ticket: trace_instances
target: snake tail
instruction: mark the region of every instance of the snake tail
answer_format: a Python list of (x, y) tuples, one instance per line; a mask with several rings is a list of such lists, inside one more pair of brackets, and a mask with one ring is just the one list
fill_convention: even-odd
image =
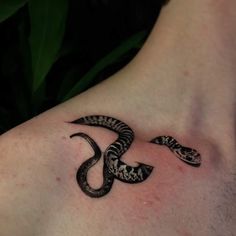
[(90, 145), (93, 149), (94, 153), (95, 153), (93, 157), (90, 158), (84, 162), (82, 164), (79, 168), (76, 175), (77, 182), (83, 192), (89, 196), (94, 198), (98, 198), (103, 196), (107, 194), (111, 189), (114, 181), (114, 176), (104, 164), (103, 169), (103, 183), (101, 187), (97, 189), (92, 188), (89, 184), (87, 179), (87, 175), (90, 168), (96, 164), (100, 159), (102, 154), (100, 149), (98, 146), (91, 137), (86, 134), (82, 133), (76, 133), (70, 136), (70, 138), (72, 138), (76, 136), (78, 136), (86, 140)]

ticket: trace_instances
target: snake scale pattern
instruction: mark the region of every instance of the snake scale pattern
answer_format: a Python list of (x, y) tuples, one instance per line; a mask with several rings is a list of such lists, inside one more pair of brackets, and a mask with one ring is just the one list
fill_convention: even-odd
[[(90, 197), (97, 198), (105, 196), (111, 189), (115, 178), (125, 183), (134, 184), (142, 182), (149, 177), (154, 167), (140, 162), (137, 166), (132, 166), (128, 165), (121, 160), (122, 155), (129, 149), (134, 139), (134, 132), (127, 124), (117, 119), (111, 117), (100, 115), (93, 115), (82, 117), (69, 123), (75, 124), (93, 126), (106, 128), (118, 134), (118, 138), (111, 144), (107, 148), (103, 154), (104, 161), (103, 168), (103, 183), (101, 187), (97, 189), (92, 188), (87, 181), (87, 176), (89, 169), (93, 166), (100, 160), (102, 153), (99, 147), (91, 137), (84, 133), (76, 133), (69, 136), (72, 138), (76, 136), (81, 137), (87, 141), (92, 147), (95, 155), (82, 163), (77, 172), (76, 176), (78, 184), (84, 193)], [(180, 144), (172, 136), (159, 136), (149, 141), (155, 144), (164, 145), (170, 149), (175, 155), (177, 157), (184, 162), (193, 166), (200, 166), (201, 162), (201, 156), (196, 150), (188, 147), (185, 147)]]

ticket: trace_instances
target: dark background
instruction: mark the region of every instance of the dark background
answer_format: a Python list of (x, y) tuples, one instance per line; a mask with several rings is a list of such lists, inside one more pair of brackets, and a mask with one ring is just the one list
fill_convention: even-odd
[[(67, 72), (72, 68), (76, 68), (76, 76), (72, 76), (66, 86), (72, 86), (78, 80), (101, 58), (108, 53), (127, 38), (140, 31), (145, 30), (148, 34), (152, 28), (158, 16), (163, 1), (159, 0), (150, 0), (146, 1), (142, 0), (121, 0), (117, 1), (111, 0), (70, 0), (65, 33), (62, 48), (69, 48), (70, 52), (61, 57), (52, 67), (46, 78), (45, 93), (46, 95), (43, 103), (37, 111), (31, 112), (30, 106), (26, 101), (30, 99), (24, 79), (25, 73), (22, 62), (22, 51), (20, 46), (19, 23), (22, 18), (27, 19), (28, 15), (26, 6), (22, 8), (15, 14), (5, 21), (0, 24), (0, 134), (45, 110), (59, 103), (57, 96), (58, 90)], [(118, 70), (131, 60), (139, 49), (135, 49), (130, 51), (116, 63), (106, 68), (100, 73), (96, 77), (90, 85), (90, 87), (104, 79)], [(30, 31), (29, 27), (26, 23), (26, 34)]]

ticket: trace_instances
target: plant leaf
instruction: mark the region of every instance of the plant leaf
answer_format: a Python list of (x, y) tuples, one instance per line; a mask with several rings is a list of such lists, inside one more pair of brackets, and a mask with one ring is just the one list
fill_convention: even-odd
[(1, 0), (0, 3), (0, 23), (2, 22), (11, 16), (18, 10), (22, 7), (23, 7), (26, 2), (29, 2), (26, 0)]
[(132, 49), (137, 48), (139, 48), (142, 44), (147, 35), (147, 31), (141, 31), (132, 36), (126, 40), (122, 43), (116, 48), (103, 58), (96, 63), (74, 86), (65, 96), (60, 99), (61, 101), (65, 101), (74, 96), (78, 94), (84, 90), (88, 88), (89, 85), (100, 72), (108, 66), (115, 63), (118, 60), (128, 52)]
[(68, 70), (66, 74), (65, 74), (57, 94), (57, 100), (60, 101), (61, 101), (64, 95), (73, 87), (75, 80), (75, 78), (79, 78), (80, 75), (79, 70), (77, 65)]
[(33, 78), (32, 89), (32, 93), (35, 93), (40, 87), (43, 83), (48, 73), (55, 61), (63, 39), (67, 14), (68, 6), (68, 0), (30, 0), (29, 5), (29, 10), (31, 27), (30, 42), (31, 53), (32, 61), (32, 68)]

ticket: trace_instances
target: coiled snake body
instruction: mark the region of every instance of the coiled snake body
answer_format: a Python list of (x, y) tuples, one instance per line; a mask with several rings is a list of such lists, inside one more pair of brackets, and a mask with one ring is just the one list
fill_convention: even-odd
[[(70, 123), (83, 125), (96, 126), (106, 128), (117, 133), (118, 137), (115, 142), (114, 142), (108, 146), (103, 155), (104, 159), (103, 172), (103, 184), (99, 189), (95, 189), (90, 186), (87, 179), (88, 170), (99, 161), (102, 155), (101, 150), (93, 139), (84, 133), (76, 133), (70, 136), (72, 138), (76, 136), (82, 137), (90, 144), (94, 151), (94, 156), (82, 163), (77, 172), (77, 182), (84, 193), (91, 197), (101, 197), (105, 195), (110, 191), (115, 178), (123, 182), (133, 184), (142, 182), (148, 178), (153, 170), (152, 166), (142, 163), (138, 163), (138, 166), (133, 167), (121, 161), (121, 157), (130, 147), (134, 139), (134, 133), (128, 125), (121, 121), (111, 117), (99, 115), (93, 115), (91, 116), (82, 117)], [(200, 154), (194, 149), (182, 146), (171, 136), (158, 136), (149, 142), (166, 146), (180, 159), (188, 164), (195, 166), (199, 166), (201, 162)]]

